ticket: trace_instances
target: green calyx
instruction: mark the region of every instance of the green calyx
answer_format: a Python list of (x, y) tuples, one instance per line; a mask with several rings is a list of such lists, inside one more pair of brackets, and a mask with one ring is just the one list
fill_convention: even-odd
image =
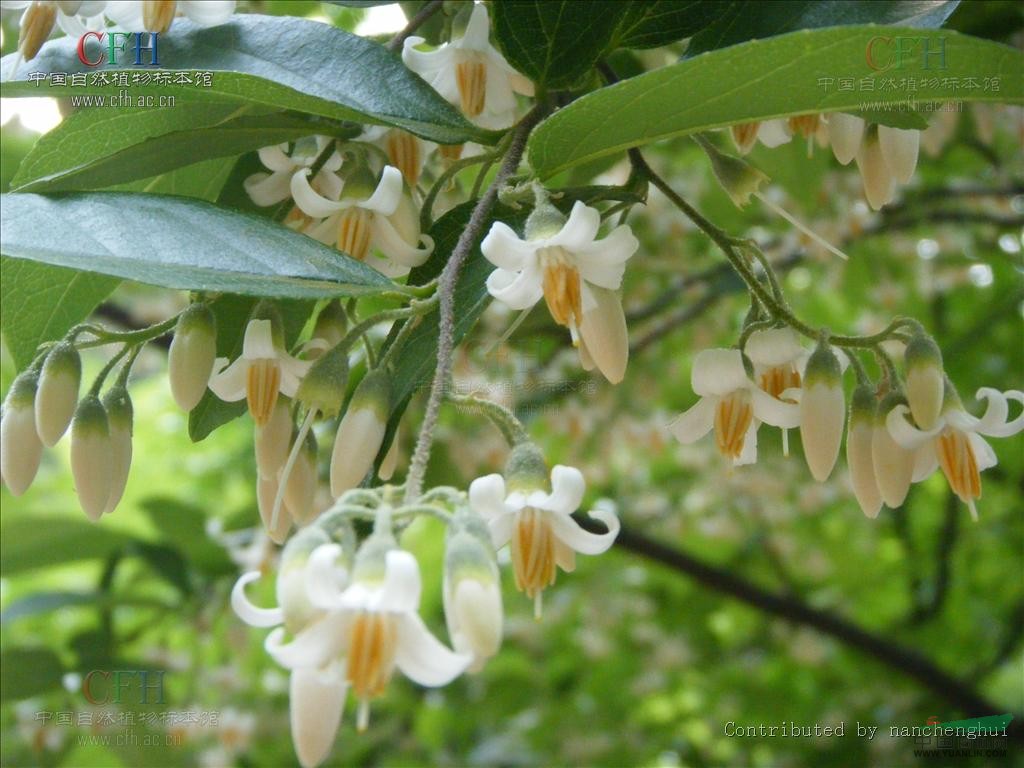
[(942, 371), (943, 365), (941, 350), (931, 337), (924, 334), (918, 334), (913, 337), (907, 346), (904, 355), (904, 360), (907, 372), (920, 367), (932, 367)]
[(325, 340), (331, 346), (337, 344), (345, 335), (347, 328), (347, 319), (344, 309), (337, 300), (331, 300), (321, 311), (317, 317), (312, 337)]
[(505, 467), (504, 475), (508, 489), (514, 491), (530, 492), (549, 489), (549, 471), (543, 455), (539, 448), (531, 442), (523, 442), (513, 448)]
[(304, 528), (300, 528), (286, 543), (281, 556), (282, 566), (299, 564), (304, 565), (311, 553), (318, 547), (324, 544), (331, 543), (329, 536), (318, 526), (309, 526)]
[(878, 404), (877, 410), (875, 416), (875, 423), (880, 426), (884, 426), (889, 413), (898, 405), (907, 405), (907, 400), (902, 392), (889, 392)]
[(39, 382), (39, 374), (31, 369), (27, 369), (15, 378), (5, 399), (4, 408), (33, 409)]
[(391, 401), (391, 385), (387, 375), (383, 369), (379, 368), (370, 371), (363, 377), (356, 389), (348, 406), (349, 410), (370, 409), (379, 417), (381, 421), (386, 423), (390, 411)]
[(943, 393), (942, 414), (953, 410), (965, 410), (960, 397), (955, 386), (948, 376), (944, 376), (944, 388)]
[(106, 410), (98, 397), (93, 394), (87, 394), (79, 403), (74, 415), (72, 426), (73, 435), (81, 436), (87, 434), (92, 434), (104, 437), (109, 437), (109, 422)]
[(816, 385), (823, 385), (832, 387), (841, 386), (841, 379), (842, 373), (839, 360), (832, 348), (826, 341), (820, 340), (817, 346), (808, 359), (805, 371), (803, 386), (806, 389)]
[(497, 579), (497, 570), (496, 557), (491, 546), (473, 534), (463, 530), (449, 534), (446, 542), (445, 559), (445, 568), (448, 579), (453, 583), (465, 578), (469, 578), (485, 583), (495, 583)]
[(566, 218), (550, 201), (547, 191), (539, 182), (533, 185), (535, 198), (535, 205), (534, 209), (526, 220), (524, 232), (527, 240), (539, 240), (551, 237), (558, 233), (566, 222)]
[(372, 172), (363, 156), (358, 156), (347, 171), (343, 172), (344, 182), (341, 195), (341, 199), (363, 201), (371, 197), (378, 185), (378, 176)]
[(302, 379), (295, 398), (310, 410), (317, 410), (329, 417), (335, 416), (340, 410), (345, 396), (349, 370), (347, 350), (340, 345), (336, 345), (316, 360)]
[(714, 175), (736, 206), (741, 208), (748, 204), (751, 196), (757, 192), (761, 186), (770, 180), (767, 175), (744, 160), (722, 152), (707, 140), (700, 140), (700, 144), (711, 162)]
[(133, 428), (133, 406), (127, 390), (124, 386), (117, 385), (108, 390), (102, 400), (102, 404), (107, 414), (110, 426), (125, 430), (131, 435)]
[(80, 380), (81, 374), (81, 358), (76, 348), (69, 342), (60, 342), (51, 349), (47, 355), (42, 368), (41, 376), (45, 379), (54, 378), (59, 376), (73, 378), (76, 382)]
[(866, 385), (858, 385), (854, 390), (851, 398), (850, 417), (851, 426), (858, 423), (874, 423), (878, 402), (873, 388)]
[(194, 302), (185, 310), (180, 315), (176, 325), (175, 334), (203, 334), (212, 338), (216, 338), (216, 319), (214, 314), (207, 304), (203, 302)]
[(363, 542), (356, 555), (353, 571), (353, 581), (380, 583), (384, 581), (386, 574), (386, 557), (388, 552), (398, 548), (395, 539), (390, 533), (382, 532), (376, 532)]

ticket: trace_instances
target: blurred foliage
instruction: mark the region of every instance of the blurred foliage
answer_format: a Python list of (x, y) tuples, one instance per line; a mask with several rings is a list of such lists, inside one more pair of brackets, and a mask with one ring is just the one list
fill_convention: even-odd
[[(688, 380), (694, 353), (707, 346), (732, 344), (747, 304), (738, 282), (698, 277), (721, 264), (718, 252), (657, 195), (629, 218), (643, 244), (624, 289), (635, 345), (657, 329), (660, 337), (634, 354), (626, 382), (617, 388), (579, 375), (574, 351), (543, 312), (534, 313), (505, 346), (490, 348), (511, 318), (490, 309), (457, 359), (458, 384), (515, 405), (552, 463), (579, 465), (589, 480), (588, 503), (612, 498), (626, 524), (779, 593), (846, 616), (871, 631), (922, 652), (1005, 709), (1023, 711), (1021, 626), (1024, 622), (1024, 435), (993, 442), (1001, 463), (985, 473), (980, 523), (973, 525), (939, 473), (914, 488), (904, 507), (868, 521), (852, 497), (844, 467), (822, 486), (809, 479), (795, 435), (786, 459), (774, 430), (763, 428), (759, 464), (732, 471), (706, 442), (684, 448), (669, 438), (664, 424), (695, 401)], [(288, 729), (287, 677), (262, 650), (264, 632), (244, 627), (227, 604), (238, 571), (273, 565), (274, 549), (258, 534), (251, 422), (235, 420), (202, 444), (189, 443), (186, 418), (169, 398), (163, 351), (150, 347), (140, 360), (132, 387), (136, 415), (134, 464), (124, 500), (112, 516), (90, 524), (77, 507), (65, 442), (49, 452), (31, 491), (17, 500), (3, 489), (0, 562), (3, 678), (0, 763), (6, 766), (283, 766), (295, 761)], [(891, 766), (916, 764), (908, 741), (887, 738), (888, 725), (921, 725), (931, 715), (952, 719), (949, 703), (829, 637), (773, 619), (633, 554), (615, 550), (599, 558), (585, 558), (548, 593), (542, 623), (505, 578), (506, 636), (502, 652), (480, 673), (433, 692), (397, 679), (374, 708), (370, 730), (360, 735), (347, 715), (329, 765)], [(799, 316), (842, 332), (875, 331), (896, 313), (919, 317), (940, 342), (949, 374), (968, 403), (977, 387), (1024, 388), (1024, 348), (1021, 219), (1024, 203), (1020, 113), (987, 107), (958, 114), (958, 130), (937, 157), (922, 157), (916, 177), (892, 209), (869, 215), (856, 171), (799, 142), (752, 154), (791, 210), (850, 253), (844, 264), (810, 246), (762, 206), (738, 212), (711, 179), (703, 154), (688, 140), (659, 145), (645, 154), (709, 218), (731, 233), (755, 236), (786, 266), (785, 287)], [(446, 413), (427, 482), (459, 485), (500, 468), (506, 451), (495, 431), (464, 414)], [(138, 704), (138, 685), (126, 686), (121, 704), (91, 705), (80, 686), (92, 669), (163, 672), (163, 702)], [(419, 556), (425, 579), (423, 616), (441, 636), (442, 530), (428, 521), (407, 530), (404, 543)], [(115, 294), (105, 316), (148, 322), (169, 316), (185, 299), (127, 284)], [(725, 738), (727, 723), (846, 724), (846, 739)], [(364, 11), (312, 3), (249, 2), (250, 11), (319, 15), (352, 29)], [(1, 182), (5, 187), (35, 137), (15, 122), (3, 127)], [(952, 24), (975, 35), (999, 21), (1015, 4), (991, 3), (985, 19), (972, 20), (965, 2)], [(172, 712), (219, 713), (219, 725), (165, 725), (159, 715)], [(418, 410), (414, 402), (399, 437), (407, 460)], [(872, 742), (850, 735), (855, 722), (882, 726)], [(38, 712), (70, 713), (68, 723), (38, 721)], [(5, 391), (14, 373), (6, 349), (0, 371)], [(648, 67), (660, 63), (665, 51), (636, 54)], [(622, 182), (627, 169), (621, 163), (601, 170)], [(17, 36), (4, 16), (5, 53)], [(682, 322), (680, 311), (705, 305), (707, 309)], [(104, 361), (87, 355), (86, 376)]]

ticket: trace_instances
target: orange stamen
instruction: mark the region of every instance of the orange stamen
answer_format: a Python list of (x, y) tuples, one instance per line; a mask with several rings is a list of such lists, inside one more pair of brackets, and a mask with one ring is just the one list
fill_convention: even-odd
[(337, 245), (338, 249), (355, 259), (361, 261), (365, 260), (369, 252), (371, 233), (372, 212), (357, 206), (353, 206), (342, 211), (339, 219)]
[(952, 489), (962, 501), (969, 504), (981, 496), (980, 476), (975, 455), (967, 435), (959, 430), (947, 428), (939, 437), (937, 443), (937, 454), (940, 466)]
[(743, 451), (745, 437), (753, 418), (753, 411), (750, 393), (743, 390), (734, 392), (717, 403), (715, 410), (714, 428), (717, 446), (722, 455), (736, 460)]
[(268, 422), (276, 404), (280, 386), (280, 367), (275, 359), (258, 359), (250, 362), (247, 371), (246, 395), (249, 411), (256, 425), (262, 427)]
[(421, 155), (419, 139), (405, 131), (395, 129), (388, 132), (385, 143), (390, 164), (399, 170), (410, 187), (415, 187), (418, 181), (421, 165)]
[(364, 700), (378, 696), (383, 693), (392, 675), (397, 645), (397, 618), (392, 615), (364, 610), (356, 616), (350, 630), (347, 663), (348, 680), (358, 698)]
[(554, 535), (544, 513), (528, 506), (518, 514), (511, 547), (516, 587), (533, 599), (546, 587), (554, 584), (556, 577), (556, 544)]
[(483, 61), (476, 60), (467, 60), (456, 63), (456, 81), (460, 97), (461, 110), (469, 117), (476, 117), (483, 111), (486, 97), (486, 67)]

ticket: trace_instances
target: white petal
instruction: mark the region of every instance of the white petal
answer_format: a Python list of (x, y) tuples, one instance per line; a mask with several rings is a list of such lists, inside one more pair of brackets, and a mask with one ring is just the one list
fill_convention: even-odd
[(708, 434), (714, 426), (715, 410), (717, 403), (717, 398), (709, 397), (701, 397), (695, 405), (678, 416), (668, 427), (674, 436), (681, 442), (685, 444), (691, 444)]
[(584, 360), (584, 353), (598, 368), (610, 383), (616, 384), (622, 381), (628, 364), (629, 351), (628, 332), (621, 300), (616, 292), (591, 286), (586, 292), (592, 299), (594, 306), (585, 310), (579, 326), (581, 360)]
[(242, 357), (248, 360), (265, 359), (272, 359), (278, 356), (273, 342), (272, 325), (271, 321), (266, 319), (255, 319), (248, 322), (246, 329), (243, 344)]
[(371, 468), (385, 436), (386, 425), (374, 409), (369, 407), (355, 408), (350, 407), (342, 419), (337, 431), (331, 457), (330, 474), (331, 494), (336, 497), (360, 484)]
[(475, 479), (471, 483), (468, 490), (469, 501), (471, 508), (486, 520), (510, 512), (505, 503), (506, 495), (506, 485), (502, 475), (495, 473)]
[(740, 455), (734, 461), (734, 466), (742, 466), (756, 463), (757, 455), (757, 435), (760, 423), (755, 417), (751, 422), (744, 437), (744, 440)]
[(1008, 420), (1009, 405), (1007, 400), (1014, 400), (1024, 407), (1024, 392), (1013, 390), (1009, 390), (1004, 393), (992, 388), (982, 387), (976, 393), (976, 399), (986, 399), (988, 403), (986, 411), (979, 421), (976, 430), (982, 434), (995, 437), (1008, 437), (1024, 430), (1024, 409), (1014, 420)]
[(405, 675), (415, 682), (421, 685), (432, 687), (445, 685), (464, 671), (472, 660), (471, 656), (455, 653), (442, 644), (427, 628), (418, 614), (413, 611), (400, 616), (395, 660), (397, 665)]
[(528, 265), (536, 262), (536, 246), (519, 238), (509, 226), (501, 222), (494, 222), (489, 232), (482, 242), (480, 248), (483, 255), (496, 266), (505, 270), (514, 271), (520, 271)]
[(303, 573), (303, 581), (306, 598), (314, 607), (327, 610), (335, 610), (341, 607), (341, 597), (346, 586), (347, 574), (344, 568), (336, 564), (342, 553), (341, 545), (331, 543), (318, 546), (310, 555)]
[(580, 251), (594, 243), (600, 224), (600, 213), (594, 208), (588, 206), (580, 201), (576, 201), (566, 222), (558, 233), (542, 242), (547, 246), (561, 246), (571, 253)]
[(284, 352), (280, 352), (278, 360), (280, 371), (280, 382), (279, 389), (281, 393), (289, 397), (295, 397), (303, 376), (307, 373), (313, 362), (300, 360)]
[(127, 32), (145, 32), (143, 20), (143, 3), (136, 0), (110, 0), (104, 10), (104, 15)]
[(828, 115), (828, 134), (833, 153), (838, 161), (843, 165), (849, 164), (855, 157), (863, 139), (865, 128), (865, 121), (857, 116), (837, 112)]
[(733, 349), (713, 348), (703, 350), (695, 356), (691, 377), (691, 384), (695, 393), (704, 397), (721, 397), (737, 390), (750, 387), (752, 383), (747, 376), (739, 350)]
[(895, 442), (886, 426), (877, 423), (873, 428), (872, 445), (872, 460), (877, 484), (883, 500), (889, 508), (897, 508), (903, 503), (913, 479), (915, 459), (914, 452), (907, 450)]
[(286, 154), (287, 144), (283, 144), (273, 145), (259, 149), (257, 153), (262, 164), (268, 169), (273, 172), (285, 172), (289, 174), (296, 168), (297, 162)]
[(971, 447), (974, 452), (978, 471), (980, 472), (992, 467), (998, 463), (997, 457), (994, 451), (987, 441), (979, 435), (975, 433), (968, 433), (967, 438)]
[(308, 180), (310, 168), (301, 168), (292, 175), (290, 185), (292, 197), (299, 209), (309, 216), (316, 218), (323, 218), (353, 205), (352, 201), (348, 200), (339, 202), (330, 200), (316, 192), (311, 186)]
[(824, 482), (831, 473), (839, 454), (846, 417), (846, 410), (843, 390), (841, 386), (831, 386), (819, 383), (805, 389), (799, 408), (800, 414), (800, 432), (806, 461), (813, 477), (819, 482)]
[(566, 515), (572, 514), (580, 507), (585, 491), (585, 480), (580, 470), (570, 466), (556, 465), (551, 472), (552, 493), (540, 504), (541, 508)]
[(496, 299), (502, 302), (512, 309), (521, 310), (531, 308), (543, 297), (543, 284), (541, 270), (535, 263), (527, 266), (523, 271), (517, 273), (502, 269), (497, 269), (488, 276), (487, 283), (488, 292)]
[(331, 751), (341, 720), (348, 687), (339, 664), (334, 663), (324, 669), (302, 668), (295, 669), (290, 676), (290, 715), (291, 733), (297, 757), (302, 768), (313, 768), (323, 762)]
[(490, 518), (487, 522), (488, 527), (491, 537), (493, 547), (497, 550), (504, 546), (511, 540), (512, 534), (515, 524), (515, 512), (506, 512)]
[(421, 578), (418, 562), (412, 554), (404, 550), (394, 549), (386, 553), (385, 577), (384, 584), (369, 607), (374, 610), (405, 613), (414, 612), (419, 609), (421, 590)]
[(282, 643), (285, 632), (283, 627), (277, 628), (268, 635), (264, 644), (265, 649), (274, 660), (283, 667), (290, 669), (305, 667), (322, 667), (339, 655), (346, 634), (345, 630), (347, 621), (345, 614), (340, 612), (328, 613), (301, 631), (287, 644)]
[(403, 178), (400, 171), (394, 167), (389, 165), (384, 167), (381, 178), (371, 197), (359, 203), (359, 207), (370, 210), (385, 216), (389, 216), (393, 214), (399, 205), (403, 189)]
[(914, 451), (914, 463), (913, 472), (911, 478), (914, 483), (923, 481), (938, 469), (939, 464), (935, 449), (935, 443), (928, 442), (923, 444)]
[(548, 513), (547, 518), (551, 525), (553, 533), (562, 542), (577, 552), (588, 555), (596, 555), (607, 551), (612, 545), (619, 532), (621, 526), (617, 517), (614, 513), (606, 509), (597, 508), (588, 512), (588, 516), (603, 523), (608, 530), (603, 534), (590, 533), (579, 526), (568, 514)]
[(268, 609), (259, 607), (250, 602), (245, 593), (245, 586), (260, 579), (261, 575), (260, 571), (252, 571), (244, 574), (239, 578), (232, 589), (231, 598), (231, 604), (234, 611), (245, 623), (255, 627), (269, 627), (283, 624), (283, 611), (279, 608)]
[(786, 119), (774, 119), (762, 122), (758, 130), (758, 140), (764, 145), (769, 148), (773, 148), (789, 142), (792, 138), (792, 134), (788, 131)]
[(908, 183), (912, 177), (917, 163), (920, 140), (920, 131), (913, 129), (905, 130), (882, 125), (878, 125), (878, 132), (879, 143), (882, 155), (893, 177), (900, 183)]
[(232, 0), (181, 0), (178, 4), (181, 12), (198, 25), (204, 27), (211, 27), (226, 23), (234, 12), (236, 3)]
[(773, 397), (759, 388), (751, 388), (750, 392), (752, 400), (753, 411), (755, 419), (770, 425), (782, 428), (793, 428), (799, 426), (801, 409), (799, 405), (783, 401)]
[(902, 404), (897, 404), (886, 417), (886, 427), (893, 440), (906, 450), (914, 450), (940, 433), (946, 426), (941, 418), (931, 430), (923, 431), (910, 424), (907, 417), (910, 413), (909, 406)]
[(862, 143), (856, 157), (857, 164), (861, 174), (866, 198), (872, 209), (878, 210), (891, 200), (895, 191), (894, 178), (882, 155), (877, 135), (869, 132)]
[(581, 277), (590, 284), (616, 291), (621, 285), (626, 261), (635, 253), (640, 243), (626, 224), (615, 229), (605, 238), (576, 251), (577, 263)]
[(276, 204), (290, 197), (291, 193), (290, 186), (290, 174), (275, 171), (273, 174), (257, 173), (246, 178), (243, 183), (244, 189), (254, 204), (264, 207)]
[(775, 367), (794, 362), (804, 354), (806, 350), (800, 345), (798, 334), (789, 327), (756, 331), (750, 335), (745, 348), (746, 353), (753, 363), (767, 367)]
[(486, 7), (480, 3), (474, 6), (463, 37), (455, 43), (459, 48), (484, 52), (491, 47), (489, 41), (489, 19)]
[(420, 248), (406, 242), (393, 226), (387, 217), (379, 215), (373, 217), (372, 226), (372, 244), (391, 260), (409, 268), (421, 265), (428, 259), (433, 250), (433, 240), (427, 236), (423, 235), (424, 247)]
[(846, 457), (849, 468), (851, 484), (858, 504), (867, 517), (876, 518), (882, 506), (882, 500), (875, 477), (872, 455), (872, 441), (873, 427), (868, 423), (859, 423), (852, 421), (848, 430), (846, 448)]
[(248, 361), (240, 357), (228, 366), (226, 358), (217, 358), (214, 368), (214, 373), (209, 380), (209, 388), (220, 399), (226, 402), (232, 402), (244, 399), (246, 395), (247, 374), (249, 365)]

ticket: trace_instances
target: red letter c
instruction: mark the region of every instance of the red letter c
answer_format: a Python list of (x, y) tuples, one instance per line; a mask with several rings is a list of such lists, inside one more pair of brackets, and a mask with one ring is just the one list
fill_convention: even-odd
[(94, 67), (99, 65), (104, 60), (102, 52), (97, 59), (93, 60), (88, 59), (85, 52), (85, 42), (87, 37), (94, 37), (100, 43), (105, 33), (97, 31), (88, 31), (82, 35), (79, 39), (77, 47), (77, 54), (79, 59), (85, 66)]

